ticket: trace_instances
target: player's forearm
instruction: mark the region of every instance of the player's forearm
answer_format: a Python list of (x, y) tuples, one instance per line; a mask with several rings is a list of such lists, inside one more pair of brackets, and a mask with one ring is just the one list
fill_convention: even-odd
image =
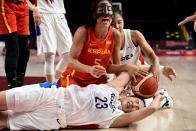
[(134, 122), (141, 120), (149, 116), (155, 112), (157, 110), (153, 107), (149, 107), (151, 106), (143, 108), (139, 110), (138, 110), (128, 113), (126, 113), (117, 118), (111, 125), (111, 127), (122, 127), (127, 126)]
[(156, 65), (160, 65), (158, 57), (153, 53), (151, 53), (151, 55), (150, 53), (148, 57), (151, 63), (151, 64)]
[(127, 72), (128, 71), (130, 66), (128, 65), (130, 64), (121, 64), (123, 65), (115, 64), (110, 64), (108, 68), (107, 69), (107, 73), (111, 73), (120, 74), (122, 72)]
[(130, 78), (129, 74), (126, 72), (122, 72), (117, 78), (113, 80), (108, 82), (108, 85), (114, 88), (120, 93), (128, 82), (129, 82)]
[(68, 60), (68, 66), (76, 70), (77, 71), (88, 73), (91, 73), (89, 72), (90, 66), (83, 64), (76, 59), (70, 58)]
[[(140, 68), (146, 71), (149, 71), (150, 69), (150, 65), (139, 65)], [(161, 73), (163, 74), (164, 67), (165, 66), (161, 65), (159, 67)]]

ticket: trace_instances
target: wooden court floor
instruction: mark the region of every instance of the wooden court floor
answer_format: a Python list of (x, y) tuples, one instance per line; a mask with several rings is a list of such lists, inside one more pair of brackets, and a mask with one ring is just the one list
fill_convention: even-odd
[[(174, 107), (171, 109), (165, 109), (157, 111), (157, 112), (143, 120), (132, 124), (128, 127), (115, 129), (114, 128), (108, 129), (99, 129), (99, 131), (155, 131), (196, 131), (196, 57), (192, 57), (184, 56), (186, 57), (172, 56), (163, 56), (165, 57), (160, 57), (160, 61), (162, 65), (169, 65), (173, 66), (176, 70), (177, 74), (177, 78), (172, 82), (162, 76), (161, 75), (160, 84), (160, 88), (164, 88), (167, 89), (170, 94), (174, 99)], [(43, 76), (43, 63), (41, 59), (37, 59), (35, 56), (31, 56), (28, 66), (27, 71), (27, 75), (30, 76)], [(4, 72), (4, 59), (1, 55), (0, 58), (0, 76), (5, 75)], [(77, 130), (71, 130), (74, 131), (79, 131)], [(90, 130), (86, 130), (84, 131), (88, 131)]]

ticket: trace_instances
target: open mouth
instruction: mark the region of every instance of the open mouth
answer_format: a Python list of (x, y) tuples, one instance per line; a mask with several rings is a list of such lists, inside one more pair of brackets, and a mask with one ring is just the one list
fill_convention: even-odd
[(102, 22), (109, 22), (109, 18), (104, 18), (103, 17)]
[(130, 108), (131, 107), (131, 103), (129, 102), (127, 102), (127, 108)]

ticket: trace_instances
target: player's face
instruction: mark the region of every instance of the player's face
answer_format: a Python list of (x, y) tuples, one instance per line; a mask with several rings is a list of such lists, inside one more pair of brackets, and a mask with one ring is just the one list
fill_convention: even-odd
[(140, 109), (144, 107), (144, 104), (142, 100), (136, 97), (125, 97), (127, 98), (123, 98), (122, 102), (121, 100), (122, 108), (122, 109), (125, 113), (135, 111)]
[(115, 13), (114, 18), (112, 22), (112, 26), (117, 29), (121, 32), (123, 30), (124, 26), (124, 21), (121, 15), (120, 14), (116, 14)]
[(104, 0), (105, 1), (101, 1), (97, 6), (96, 13), (95, 12), (95, 17), (97, 20), (97, 24), (99, 24), (109, 27), (111, 25), (113, 12), (112, 10), (112, 6), (109, 2)]

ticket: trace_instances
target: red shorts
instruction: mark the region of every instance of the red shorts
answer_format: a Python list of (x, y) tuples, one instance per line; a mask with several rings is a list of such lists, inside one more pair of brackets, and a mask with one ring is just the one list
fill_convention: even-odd
[(77, 85), (79, 85), (75, 79), (73, 79), (73, 77), (69, 75), (68, 75), (64, 77), (61, 77), (59, 82), (61, 83), (59, 83), (60, 87), (65, 87), (65, 88), (70, 85), (72, 84)]
[(5, 2), (8, 0), (0, 0), (0, 34), (7, 34), (11, 33), (16, 32), (21, 35), (28, 35), (29, 33), (29, 10), (27, 2), (25, 0), (22, 4), (18, 5), (10, 2)]
[(81, 87), (86, 87), (90, 84), (105, 84), (107, 82), (107, 78), (106, 76), (102, 76), (99, 78), (85, 79), (85, 77), (80, 77), (74, 73), (76, 72), (71, 70), (74, 70), (70, 68), (69, 68), (64, 72), (63, 73), (58, 84), (62, 87), (66, 87), (72, 84), (79, 85)]

